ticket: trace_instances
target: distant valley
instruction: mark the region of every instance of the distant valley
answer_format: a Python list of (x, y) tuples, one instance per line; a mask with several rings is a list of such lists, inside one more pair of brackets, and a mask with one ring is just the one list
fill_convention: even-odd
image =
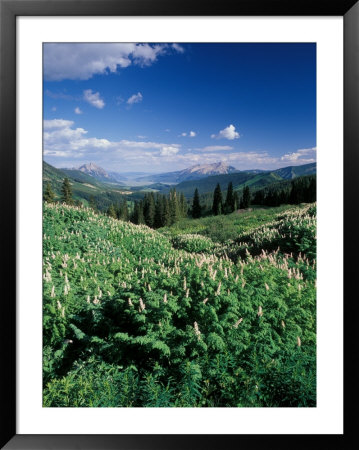
[(43, 177), (44, 184), (49, 182), (59, 198), (61, 194), (61, 185), (64, 178), (68, 177), (72, 186), (75, 199), (87, 204), (92, 197), (101, 210), (106, 208), (112, 203), (119, 203), (125, 194), (129, 202), (141, 199), (145, 192), (159, 192), (166, 194), (174, 187), (189, 200), (193, 197), (194, 190), (198, 189), (201, 195), (211, 195), (218, 182), (223, 192), (227, 189), (228, 183), (232, 182), (235, 190), (241, 191), (244, 186), (249, 186), (252, 192), (274, 185), (289, 185), (292, 179), (303, 176), (316, 174), (316, 163), (297, 166), (289, 166), (271, 171), (257, 170), (257, 169), (242, 171), (221, 162), (212, 164), (198, 165), (179, 171), (156, 174), (146, 174), (142, 172), (116, 173), (118, 172), (108, 171), (93, 163), (84, 164), (76, 168), (68, 168), (58, 169), (44, 162)]

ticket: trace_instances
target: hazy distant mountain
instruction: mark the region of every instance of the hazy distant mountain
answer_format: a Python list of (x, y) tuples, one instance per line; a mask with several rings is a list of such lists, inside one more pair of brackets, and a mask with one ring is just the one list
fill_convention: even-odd
[(108, 173), (104, 169), (97, 165), (91, 162), (90, 163), (81, 165), (77, 170), (78, 170), (91, 176), (99, 180), (104, 181), (110, 181), (110, 177)]
[[(176, 185), (176, 190), (184, 194), (188, 198), (192, 197), (195, 189), (197, 188), (201, 194), (212, 192), (218, 183), (220, 184), (222, 191), (226, 190), (229, 182), (232, 182), (234, 189), (240, 190), (246, 185), (252, 190), (260, 189), (275, 183), (292, 179), (296, 177), (316, 174), (316, 163), (297, 166), (291, 166), (271, 171), (250, 170), (246, 171), (238, 171), (236, 170), (231, 173), (206, 176), (199, 179), (185, 180)], [(162, 192), (169, 192), (170, 187), (163, 187)]]
[(179, 183), (184, 181), (201, 179), (210, 176), (215, 175), (228, 174), (233, 173), (238, 171), (232, 166), (230, 166), (222, 162), (210, 164), (199, 164), (183, 170), (152, 175), (148, 175), (144, 177), (139, 177), (136, 181), (146, 182), (161, 183)]

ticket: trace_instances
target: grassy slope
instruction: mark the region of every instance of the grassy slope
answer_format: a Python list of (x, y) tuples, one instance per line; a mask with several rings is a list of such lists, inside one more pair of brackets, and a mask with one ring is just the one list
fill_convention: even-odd
[(269, 208), (264, 207), (255, 209), (252, 211), (240, 212), (242, 213), (235, 212), (229, 215), (213, 216), (197, 219), (182, 219), (177, 223), (170, 227), (161, 228), (159, 231), (166, 235), (173, 236), (190, 233), (191, 234), (200, 234), (208, 237), (215, 242), (223, 243), (228, 240), (235, 239), (240, 234), (272, 221), (276, 215), (283, 212), (297, 208), (292, 205), (284, 205), (279, 207)]
[[(57, 205), (44, 205), (44, 346), (45, 406), (315, 406), (315, 270), (306, 260), (266, 254), (235, 264), (231, 260), (173, 249), (167, 237), (144, 226), (137, 226), (94, 214), (91, 210)], [(275, 210), (257, 211), (241, 216), (247, 223), (242, 229), (255, 228), (271, 217), (275, 223)], [(306, 216), (306, 210), (296, 209), (277, 223), (307, 224), (301, 218)], [(201, 333), (198, 339), (195, 322)], [(264, 227), (263, 234), (270, 236)], [(145, 306), (141, 311), (141, 300)]]

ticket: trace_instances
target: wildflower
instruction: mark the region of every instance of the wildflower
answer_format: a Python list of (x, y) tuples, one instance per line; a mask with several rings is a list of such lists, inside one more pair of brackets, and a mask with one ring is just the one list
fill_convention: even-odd
[(301, 340), (299, 336), (297, 336), (297, 344), (299, 348), (301, 345)]
[(197, 322), (194, 322), (194, 327), (195, 333), (198, 338), (199, 341), (200, 339), (200, 337), (201, 333), (198, 327), (198, 326)]
[(57, 306), (59, 310), (63, 307), (62, 306), (59, 300), (57, 302)]
[(261, 317), (263, 314), (262, 308), (263, 307), (259, 306), (258, 311), (258, 317)]
[(53, 284), (51, 292), (51, 296), (52, 298), (55, 297), (55, 287)]
[(189, 296), (189, 289), (187, 289), (186, 292), (185, 297), (188, 298)]
[(239, 324), (243, 321), (243, 318), (241, 318), (232, 326), (235, 328), (237, 328)]
[(167, 293), (165, 293), (163, 298), (163, 302), (166, 303), (167, 303)]
[(142, 299), (143, 298), (140, 298), (139, 303), (140, 303), (139, 312), (141, 312), (145, 309), (145, 305)]
[(203, 304), (206, 304), (208, 300), (208, 298), (206, 298), (203, 300)]
[(217, 296), (220, 295), (221, 287), (221, 282), (219, 282), (215, 296), (216, 294)]
[(284, 330), (285, 326), (285, 323), (282, 319), (281, 324), (281, 325)]

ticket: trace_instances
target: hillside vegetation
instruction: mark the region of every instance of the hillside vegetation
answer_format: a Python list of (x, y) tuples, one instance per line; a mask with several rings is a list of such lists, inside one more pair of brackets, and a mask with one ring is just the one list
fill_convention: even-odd
[(244, 225), (236, 224), (237, 233), (230, 242), (208, 237), (204, 231), (211, 225), (203, 219), (193, 222), (194, 229), (183, 227), (181, 233), (159, 232), (142, 225), (135, 225), (98, 214), (88, 208), (44, 203), (44, 252), (43, 317), (44, 323), (43, 406), (100, 407), (290, 407), (316, 406), (316, 368), (315, 205), (306, 205), (286, 210), (258, 211), (241, 216)]

